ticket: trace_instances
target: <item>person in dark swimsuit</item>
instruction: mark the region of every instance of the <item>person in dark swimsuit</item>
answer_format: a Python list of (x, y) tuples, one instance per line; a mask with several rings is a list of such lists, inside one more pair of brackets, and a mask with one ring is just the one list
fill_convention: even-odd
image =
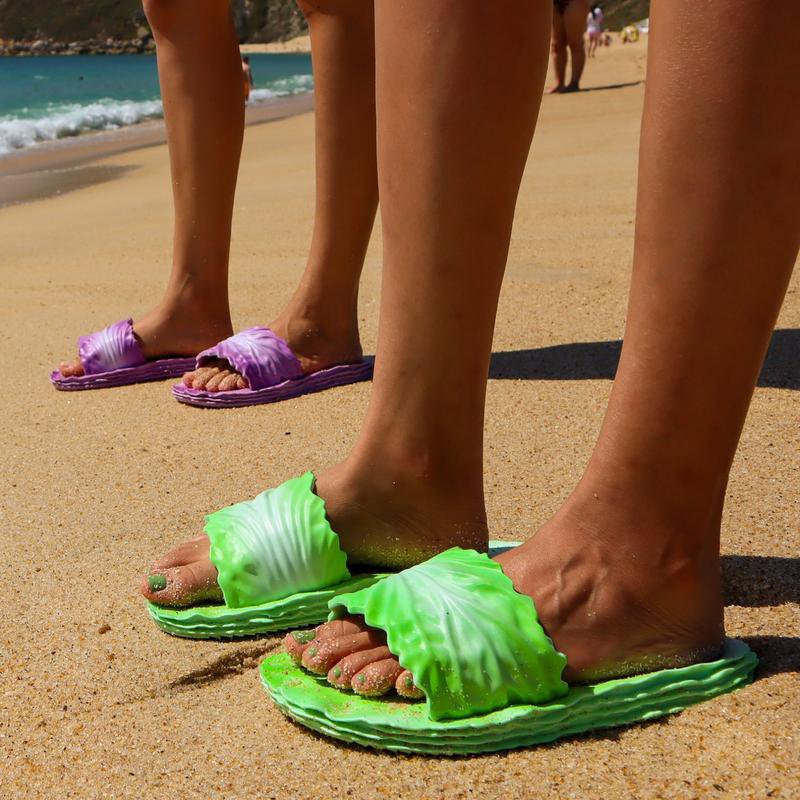
[[(553, 66), (556, 77), (556, 83), (548, 93), (568, 93), (578, 91), (586, 59), (584, 36), (589, 9), (586, 0), (553, 0), (554, 9), (552, 31), (552, 54)], [(566, 83), (566, 74), (568, 51), (571, 58), (571, 77), (569, 83)]]

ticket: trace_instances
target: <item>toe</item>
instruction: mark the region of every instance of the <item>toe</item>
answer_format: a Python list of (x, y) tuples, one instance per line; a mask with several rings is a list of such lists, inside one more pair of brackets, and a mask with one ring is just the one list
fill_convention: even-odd
[(217, 569), (207, 558), (181, 566), (153, 571), (142, 579), (141, 592), (147, 599), (160, 605), (181, 607), (202, 601), (222, 600), (222, 593), (217, 583)]
[(351, 687), (356, 694), (368, 697), (377, 697), (385, 694), (394, 686), (397, 679), (404, 671), (395, 657), (391, 656), (386, 658), (370, 663), (355, 675), (351, 681)]
[(369, 631), (369, 627), (361, 617), (347, 617), (319, 625), (316, 629), (290, 632), (284, 639), (283, 644), (286, 651), (299, 666), (302, 662), (302, 656), (311, 643), (346, 636), (351, 636)]
[(216, 366), (205, 366), (195, 371), (192, 384), (192, 388), (200, 390), (205, 389), (208, 383), (220, 370), (220, 368)]
[(408, 670), (403, 670), (395, 682), (395, 690), (399, 696), (409, 699), (420, 699), (424, 697), (424, 692), (416, 686), (412, 673)]
[(354, 653), (343, 658), (329, 670), (327, 677), (328, 682), (340, 689), (347, 690), (351, 689), (351, 680), (367, 666), (372, 663), (393, 657), (388, 647), (386, 645)]
[(229, 391), (239, 389), (239, 380), (241, 377), (238, 373), (230, 372), (224, 376), (224, 377), (219, 383), (217, 387), (218, 391)]
[(315, 630), (315, 639), (320, 640), (355, 635), (361, 633), (369, 632), (371, 628), (361, 616), (347, 616), (342, 618), (325, 623), (319, 626)]
[(217, 392), (222, 391), (222, 385), (225, 380), (237, 374), (224, 367), (222, 367), (217, 373), (211, 376), (211, 377), (206, 385), (206, 392)]
[(302, 654), (302, 665), (313, 674), (326, 675), (332, 667), (345, 657), (353, 653), (385, 645), (385, 638), (381, 631), (370, 631), (351, 635), (312, 641)]
[(249, 388), (249, 382), (245, 377), (241, 375), (237, 375), (237, 379), (236, 388), (241, 389)]
[(83, 375), (84, 373), (83, 365), (80, 358), (76, 358), (71, 361), (62, 362), (59, 366), (59, 371), (62, 377), (78, 377)]
[(296, 665), (301, 665), (303, 654), (315, 637), (314, 631), (309, 631), (293, 631), (286, 635), (283, 641), (283, 645), (285, 650), (290, 656)]
[[(201, 378), (208, 372), (208, 367), (198, 367), (198, 368), (189, 373), (184, 376), (184, 383), (191, 388), (199, 389), (202, 388)], [(186, 382), (186, 378), (190, 379), (190, 383)]]
[(199, 370), (196, 369), (189, 372), (186, 372), (181, 379), (184, 386), (188, 388), (193, 388), (193, 383), (196, 376)]
[(210, 542), (206, 534), (202, 534), (181, 544), (162, 557), (153, 561), (151, 565), (152, 569), (156, 571), (189, 564), (207, 558), (210, 550)]

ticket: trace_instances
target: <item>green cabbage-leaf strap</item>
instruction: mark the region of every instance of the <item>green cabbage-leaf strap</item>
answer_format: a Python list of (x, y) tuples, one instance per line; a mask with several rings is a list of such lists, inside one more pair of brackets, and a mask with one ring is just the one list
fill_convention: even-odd
[(477, 551), (453, 548), (419, 565), (390, 576), (367, 589), (334, 597), (329, 604), (334, 618), (347, 612), (364, 616), (368, 624), (386, 631), (388, 645), (403, 667), (412, 671), (416, 684), (425, 692), (429, 716), (435, 720), (472, 716), (513, 705), (542, 703), (565, 694), (569, 687), (560, 678), (567, 658), (556, 650), (539, 623), (532, 599), (516, 592), (498, 564)]
[(228, 608), (242, 608), (280, 599), (296, 593), (334, 586), (350, 577), (344, 552), (326, 517), (324, 501), (313, 492), (314, 476), (309, 472), (262, 493), (252, 500), (239, 503), (213, 513), (206, 518), (205, 530), (211, 542), (210, 558), (219, 571), (218, 580)]

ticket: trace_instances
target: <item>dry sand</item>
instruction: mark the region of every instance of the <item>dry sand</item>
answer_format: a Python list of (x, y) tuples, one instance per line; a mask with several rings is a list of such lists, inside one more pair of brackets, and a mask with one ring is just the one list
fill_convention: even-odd
[(242, 53), (306, 53), (311, 51), (310, 35), (303, 35), (281, 42), (259, 43), (246, 43), (239, 46)]
[[(279, 648), (279, 636), (230, 644), (184, 641), (163, 635), (150, 622), (134, 584), (151, 557), (200, 529), (202, 515), (312, 467), (318, 469), (344, 456), (354, 437), (370, 391), (367, 384), (249, 410), (203, 411), (175, 404), (165, 383), (72, 394), (56, 393), (46, 379), (52, 364), (72, 353), (75, 336), (142, 310), (159, 295), (169, 262), (171, 214), (166, 148), (152, 147), (101, 161), (123, 177), (56, 197), (0, 210), (2, 328), (9, 373), (0, 403), (7, 432), (2, 458), (3, 475), (0, 602), (5, 610), (0, 638), (0, 798), (439, 798), (800, 797), (798, 677), (800, 666), (798, 455), (800, 448), (800, 275), (791, 284), (770, 360), (756, 395), (733, 471), (723, 532), (728, 634), (747, 639), (763, 658), (758, 680), (753, 686), (662, 721), (502, 755), (465, 759), (405, 758), (341, 746), (301, 730), (269, 705), (254, 669), (262, 656)], [(613, 47), (589, 64), (585, 94), (545, 98), (533, 154), (523, 183), (495, 340), (496, 359), (488, 391), (486, 482), (492, 530), (497, 537), (528, 538), (566, 496), (588, 456), (604, 410), (624, 319), (631, 245), (638, 126), (643, 94), (643, 46)], [(237, 327), (266, 322), (281, 307), (302, 269), (313, 220), (312, 117), (307, 114), (247, 130), (233, 244), (232, 299)], [(376, 232), (364, 271), (361, 311), (364, 345), (373, 353), (377, 322), (381, 243)]]

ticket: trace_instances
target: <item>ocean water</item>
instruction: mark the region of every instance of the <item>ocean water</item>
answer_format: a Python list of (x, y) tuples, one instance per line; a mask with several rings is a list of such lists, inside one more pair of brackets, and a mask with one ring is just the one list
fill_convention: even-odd
[[(87, 56), (0, 57), (0, 155), (46, 141), (77, 135), (86, 131), (112, 129), (163, 116), (154, 55)], [(310, 90), (313, 86), (310, 55), (302, 54), (250, 54), (250, 61), (256, 86), (250, 97), (251, 103)]]

